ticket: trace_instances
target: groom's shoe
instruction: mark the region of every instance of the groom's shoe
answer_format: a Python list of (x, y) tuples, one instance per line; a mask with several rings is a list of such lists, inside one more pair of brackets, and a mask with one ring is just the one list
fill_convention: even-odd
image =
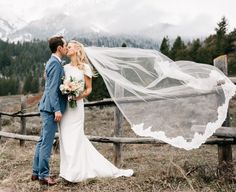
[(32, 175), (31, 178), (32, 182), (33, 181), (39, 180), (38, 176), (36, 175)]
[(42, 185), (47, 185), (51, 186), (56, 184), (57, 182), (53, 179), (49, 177), (48, 178), (40, 179), (39, 178), (39, 183)]

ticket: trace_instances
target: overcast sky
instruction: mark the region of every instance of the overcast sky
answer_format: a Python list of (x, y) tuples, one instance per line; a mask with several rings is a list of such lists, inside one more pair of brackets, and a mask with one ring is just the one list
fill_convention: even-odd
[(198, 36), (202, 36), (214, 33), (214, 28), (216, 27), (216, 23), (220, 21), (223, 15), (227, 18), (229, 23), (229, 29), (232, 30), (236, 27), (236, 0), (49, 0), (1, 0), (0, 5), (0, 17), (12, 20), (17, 17), (21, 18), (25, 21), (30, 21), (41, 18), (47, 14), (54, 12), (66, 13), (78, 17), (78, 21), (95, 25), (109, 32), (113, 32), (119, 30), (126, 30), (129, 32), (136, 30), (140, 30), (145, 28), (154, 26), (159, 23), (165, 23), (176, 26), (178, 28), (165, 32), (170, 36), (181, 35)]

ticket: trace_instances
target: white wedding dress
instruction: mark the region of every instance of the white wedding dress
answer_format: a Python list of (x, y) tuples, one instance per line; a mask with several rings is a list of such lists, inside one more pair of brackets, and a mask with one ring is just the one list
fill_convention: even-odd
[[(128, 177), (133, 175), (133, 170), (129, 169), (125, 170), (123, 169), (119, 169), (102, 156), (94, 147), (90, 141), (89, 141), (84, 133), (84, 104), (83, 100), (78, 100), (76, 108), (70, 108), (67, 104), (67, 108), (64, 114), (61, 122), (59, 127), (60, 147), (60, 176), (68, 181), (73, 182), (77, 182), (96, 177), (115, 177), (124, 176)], [(69, 64), (64, 66), (65, 73), (65, 77), (67, 80), (71, 76), (79, 80), (84, 79), (84, 74), (92, 79), (92, 73), (91, 69), (89, 65), (85, 64), (84, 70), (80, 70), (80, 69)]]

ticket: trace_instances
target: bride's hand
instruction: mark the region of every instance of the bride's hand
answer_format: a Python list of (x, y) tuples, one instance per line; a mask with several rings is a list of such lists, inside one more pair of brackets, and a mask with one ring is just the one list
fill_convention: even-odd
[(85, 89), (82, 94), (75, 98), (78, 100), (82, 99), (86, 97), (91, 93), (92, 89), (91, 87), (86, 89)]
[(84, 98), (83, 97), (81, 94), (80, 96), (76, 97), (76, 100), (80, 100)]
[(223, 79), (217, 81), (217, 86), (221, 86), (221, 85), (225, 84), (225, 80)]

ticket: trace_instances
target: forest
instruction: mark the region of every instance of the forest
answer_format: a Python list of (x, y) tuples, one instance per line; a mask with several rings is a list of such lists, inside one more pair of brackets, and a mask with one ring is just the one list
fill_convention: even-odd
[[(231, 76), (236, 75), (236, 52), (235, 48), (236, 44), (236, 29), (229, 31), (229, 24), (226, 18), (222, 16), (222, 19), (216, 24), (215, 33), (210, 35), (204, 39), (194, 39), (186, 41), (179, 36), (174, 39), (169, 39), (167, 36), (162, 39), (161, 43), (153, 40), (140, 37), (125, 36), (104, 36), (82, 37), (76, 38), (86, 46), (111, 47), (119, 47), (123, 46), (132, 47), (155, 49), (161, 52), (170, 58), (175, 61), (180, 60), (185, 60), (194, 61), (200, 63), (213, 64), (213, 59), (221, 55), (226, 54), (228, 57), (228, 72)], [(44, 66), (51, 54), (46, 39), (45, 41), (36, 39), (30, 42), (22, 42), (12, 43), (8, 41), (4, 41), (0, 40), (0, 95), (7, 95), (26, 94), (42, 92), (43, 91), (44, 81), (43, 76)], [(88, 100), (98, 100), (109, 97), (109, 96), (101, 76), (93, 78), (93, 93), (89, 96)], [(191, 28), (188, 32), (191, 33)]]

